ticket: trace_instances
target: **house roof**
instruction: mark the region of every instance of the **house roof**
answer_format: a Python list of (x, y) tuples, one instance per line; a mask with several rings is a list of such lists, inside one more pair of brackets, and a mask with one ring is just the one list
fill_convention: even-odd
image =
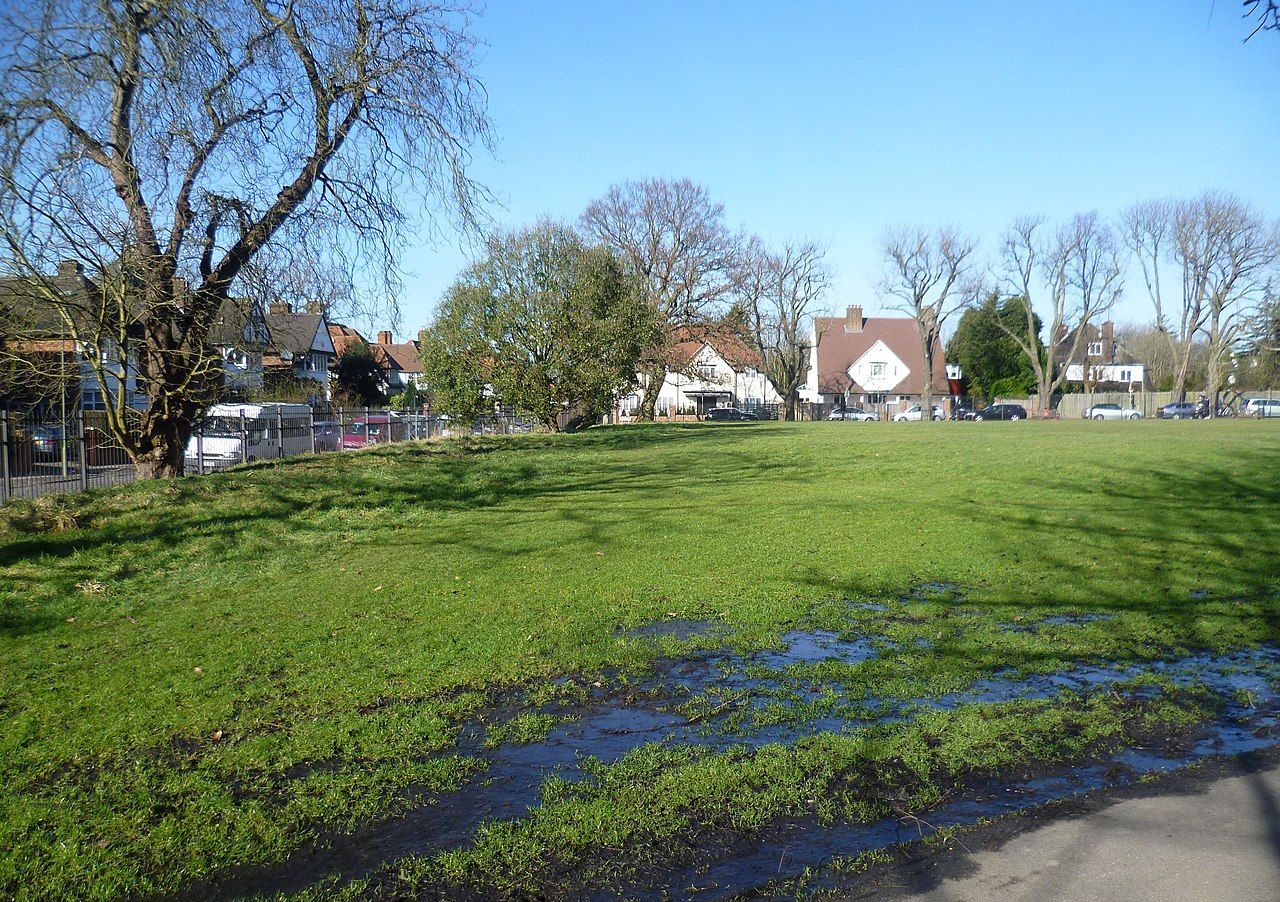
[(418, 342), (409, 341), (401, 343), (375, 344), (371, 346), (381, 363), (384, 359), (389, 367), (408, 373), (421, 374), (423, 370)]
[(683, 327), (675, 333), (670, 362), (677, 369), (688, 365), (703, 346), (707, 344), (739, 373), (749, 368), (764, 370), (764, 360), (759, 351), (754, 348), (735, 330), (728, 325), (714, 324), (703, 327)]
[(337, 354), (341, 354), (350, 346), (361, 343), (368, 345), (369, 343), (360, 332), (353, 327), (337, 322), (329, 322), (328, 327), (329, 334)]
[(288, 350), (294, 357), (311, 353), (315, 347), (315, 342), (322, 325), (327, 322), (323, 313), (287, 312), (272, 310), (265, 313), (265, 321), (269, 331), (271, 346), (277, 356)]
[[(15, 276), (0, 278), (0, 323), (8, 323), (13, 332), (25, 338), (66, 336), (68, 328), (58, 304), (50, 303), (46, 291), (51, 291), (66, 299), (69, 305), (84, 303), (77, 295), (83, 295), (95, 289), (94, 283), (79, 272), (74, 274), (64, 268), (57, 275), (43, 277), (43, 285), (39, 284), (41, 280), (35, 277)], [(65, 311), (75, 311), (76, 306), (68, 306)]]
[[(889, 391), (893, 394), (921, 394), (924, 388), (922, 344), (916, 321), (910, 317), (863, 317), (860, 308), (852, 308), (845, 317), (816, 317), (818, 386), (819, 393), (860, 392), (869, 391), (848, 376), (848, 369), (879, 340), (911, 369), (908, 375)], [(932, 387), (934, 391), (945, 392), (947, 388), (945, 357), (939, 341), (934, 352)]]
[[(1070, 364), (1084, 364), (1086, 359), (1090, 360), (1091, 365), (1100, 363), (1126, 365), (1141, 365), (1143, 362), (1133, 355), (1115, 335), (1114, 328), (1111, 322), (1106, 322), (1100, 327), (1090, 323), (1084, 326), (1084, 337), (1079, 350), (1084, 354), (1080, 359), (1068, 360), (1077, 330), (1073, 329), (1063, 332), (1061, 338), (1055, 343), (1054, 357), (1059, 365)], [(1102, 356), (1090, 357), (1087, 352), (1087, 343), (1102, 342), (1104, 346)]]

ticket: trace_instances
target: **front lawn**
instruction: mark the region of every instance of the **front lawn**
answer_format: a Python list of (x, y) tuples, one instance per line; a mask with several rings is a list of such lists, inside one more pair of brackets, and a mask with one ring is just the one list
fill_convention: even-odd
[[(1162, 684), (1160, 696), (1117, 693), (962, 704), (856, 729), (891, 706), (946, 697), (995, 674), (1060, 672), (1076, 663), (1139, 662), (1280, 640), (1280, 428), (1269, 422), (654, 425), (593, 430), (585, 434), (457, 440), (253, 466), (228, 473), (9, 506), (0, 524), (0, 896), (202, 895), (226, 876), (235, 893), (274, 889), (351, 892), (510, 892), (638, 879), (635, 861), (669, 867), (673, 839), (703, 831), (753, 831), (780, 818), (871, 818), (897, 785), (903, 805), (920, 807), (968, 772), (1071, 756), (1142, 730), (1177, 729), (1206, 715), (1212, 700)], [(728, 647), (762, 673), (795, 630), (820, 643), (869, 641), (865, 659), (786, 661), (788, 679), (762, 685), (715, 676), (678, 704), (682, 726), (713, 727), (745, 744), (653, 742), (586, 768), (590, 780), (544, 784), (539, 809), (518, 820), (484, 826), (475, 844), (399, 848), (353, 873), (340, 856), (302, 875), (291, 851), (346, 844), (485, 780), (502, 748), (536, 743), (604, 698), (662, 689), (665, 660)], [(817, 723), (801, 739), (749, 740), (764, 727)], [(846, 790), (875, 772), (875, 798)], [(638, 628), (690, 620), (688, 631)]]

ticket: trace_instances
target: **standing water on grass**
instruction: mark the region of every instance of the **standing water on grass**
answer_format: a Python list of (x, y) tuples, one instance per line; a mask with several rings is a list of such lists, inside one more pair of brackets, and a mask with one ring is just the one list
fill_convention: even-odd
[[(378, 874), (401, 859), (467, 846), (482, 822), (523, 817), (539, 802), (541, 785), (551, 776), (570, 781), (590, 779), (587, 758), (608, 765), (644, 745), (692, 746), (706, 752), (793, 742), (805, 736), (842, 731), (911, 716), (913, 712), (967, 704), (1053, 698), (1065, 692), (1091, 693), (1146, 674), (1167, 677), (1175, 686), (1203, 685), (1223, 700), (1223, 713), (1190, 747), (1156, 751), (1122, 748), (1108, 760), (1022, 780), (990, 781), (931, 811), (927, 824), (889, 819), (878, 823), (822, 825), (806, 820), (774, 833), (768, 841), (735, 848), (665, 882), (710, 897), (748, 890), (822, 866), (836, 854), (848, 856), (901, 843), (944, 827), (966, 824), (1096, 789), (1131, 782), (1145, 774), (1182, 766), (1210, 755), (1232, 754), (1277, 744), (1276, 719), (1280, 698), (1259, 672), (1280, 662), (1280, 650), (1274, 647), (1129, 665), (1084, 664), (1053, 673), (1024, 675), (1000, 671), (952, 694), (884, 704), (871, 719), (848, 718), (835, 709), (809, 720), (778, 718), (760, 727), (745, 717), (767, 705), (804, 705), (822, 696), (823, 689), (794, 676), (809, 665), (856, 665), (895, 650), (886, 640), (799, 628), (783, 635), (778, 646), (743, 655), (715, 649), (657, 661), (650, 675), (621, 689), (599, 681), (584, 702), (545, 704), (538, 711), (556, 722), (544, 738), (523, 744), (492, 741), (522, 709), (518, 704), (492, 714), (489, 727), (466, 736), (456, 751), (489, 762), (484, 773), (455, 792), (426, 796), (406, 814), (292, 854), (282, 865), (246, 868), (190, 890), (189, 896), (298, 892), (334, 876), (345, 881)], [(711, 634), (710, 622), (670, 620), (622, 634), (637, 641), (686, 640)], [(1086, 624), (1108, 615), (1057, 615), (1012, 629)], [(919, 598), (953, 592), (953, 587), (940, 584), (917, 591)], [(632, 886), (626, 895), (661, 895), (656, 888)]]

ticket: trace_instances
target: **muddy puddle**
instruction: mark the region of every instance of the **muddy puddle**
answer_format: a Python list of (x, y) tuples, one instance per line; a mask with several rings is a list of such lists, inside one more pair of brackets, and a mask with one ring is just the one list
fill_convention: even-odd
[[(236, 897), (259, 893), (296, 893), (334, 876), (349, 880), (387, 872), (398, 860), (465, 846), (484, 821), (518, 818), (538, 804), (541, 786), (549, 776), (571, 781), (589, 778), (588, 758), (608, 764), (649, 743), (695, 746), (710, 752), (790, 741), (819, 733), (848, 731), (879, 721), (907, 718), (915, 712), (964, 704), (1050, 698), (1067, 691), (1091, 693), (1144, 674), (1163, 675), (1178, 685), (1203, 684), (1225, 700), (1223, 715), (1195, 744), (1172, 752), (1122, 748), (1113, 759), (1023, 781), (1007, 780), (977, 788), (931, 811), (925, 822), (890, 819), (880, 823), (827, 827), (803, 821), (773, 829), (766, 841), (727, 850), (684, 873), (671, 874), (660, 887), (627, 887), (626, 896), (664, 896), (663, 887), (687, 887), (690, 895), (712, 898), (767, 886), (823, 866), (835, 856), (848, 856), (914, 839), (938, 829), (1003, 814), (1191, 763), (1208, 755), (1231, 754), (1276, 744), (1277, 694), (1258, 672), (1280, 662), (1280, 649), (1269, 647), (1214, 657), (1206, 655), (1128, 666), (1086, 664), (1050, 674), (995, 673), (960, 691), (937, 697), (878, 704), (870, 716), (864, 699), (842, 700), (838, 685), (815, 679), (814, 673), (829, 665), (855, 666), (896, 650), (884, 638), (799, 628), (783, 635), (777, 646), (742, 655), (725, 650), (699, 651), (657, 662), (651, 675), (625, 682), (607, 678), (594, 685), (584, 702), (544, 704), (539, 710), (558, 719), (545, 738), (525, 744), (485, 743), (486, 734), (528, 708), (512, 707), (466, 735), (456, 751), (488, 762), (485, 772), (455, 792), (416, 797), (409, 812), (349, 835), (333, 835), (314, 848), (299, 850), (281, 864), (226, 873), (181, 895), (189, 898)], [(635, 641), (684, 640), (714, 634), (719, 628), (710, 622), (672, 619), (619, 634)], [(1107, 615), (1056, 615), (1018, 626), (1063, 628), (1105, 619)], [(916, 590), (910, 600), (954, 598), (955, 586), (932, 584)], [(802, 718), (756, 716), (790, 707), (806, 709)]]

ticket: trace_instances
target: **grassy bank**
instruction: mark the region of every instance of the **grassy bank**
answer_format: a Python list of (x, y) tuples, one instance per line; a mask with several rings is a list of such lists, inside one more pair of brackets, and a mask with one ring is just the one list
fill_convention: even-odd
[[(1131, 660), (1201, 648), (1232, 648), (1280, 638), (1277, 554), (1280, 550), (1280, 431), (1267, 422), (1060, 423), (1033, 424), (656, 426), (420, 445), (262, 466), (178, 483), (147, 485), (10, 508), (0, 518), (0, 894), (108, 896), (170, 891), (233, 866), (276, 860), (325, 831), (351, 831), (412, 804), (404, 790), (444, 791), (473, 777), (483, 766), (453, 743), (502, 688), (544, 690), (553, 676), (640, 672), (655, 655), (683, 647), (675, 640), (635, 641), (619, 631), (669, 617), (713, 620), (744, 648), (769, 644), (798, 622), (846, 632), (854, 627), (896, 646), (927, 638), (929, 650), (877, 658), (832, 677), (856, 696), (912, 698), (953, 691), (1006, 666), (1049, 671), (1075, 660)], [(939, 600), (893, 601), (927, 582), (958, 583), (968, 597), (962, 627)], [(1111, 615), (1071, 630), (1019, 633), (1003, 626), (1066, 610)], [(557, 836), (556, 812), (587, 804), (566, 798), (518, 836)], [(459, 876), (471, 867), (454, 856), (413, 872)], [(845, 601), (863, 598), (893, 606), (853, 617)], [(1052, 750), (1054, 714), (1041, 714), (1036, 742)], [(741, 796), (749, 756), (721, 798)], [(893, 743), (909, 748), (920, 726), (904, 725)], [(645, 769), (630, 759), (617, 768), (618, 781)], [(810, 789), (800, 771), (783, 794)], [(495, 839), (476, 853), (496, 863)]]

